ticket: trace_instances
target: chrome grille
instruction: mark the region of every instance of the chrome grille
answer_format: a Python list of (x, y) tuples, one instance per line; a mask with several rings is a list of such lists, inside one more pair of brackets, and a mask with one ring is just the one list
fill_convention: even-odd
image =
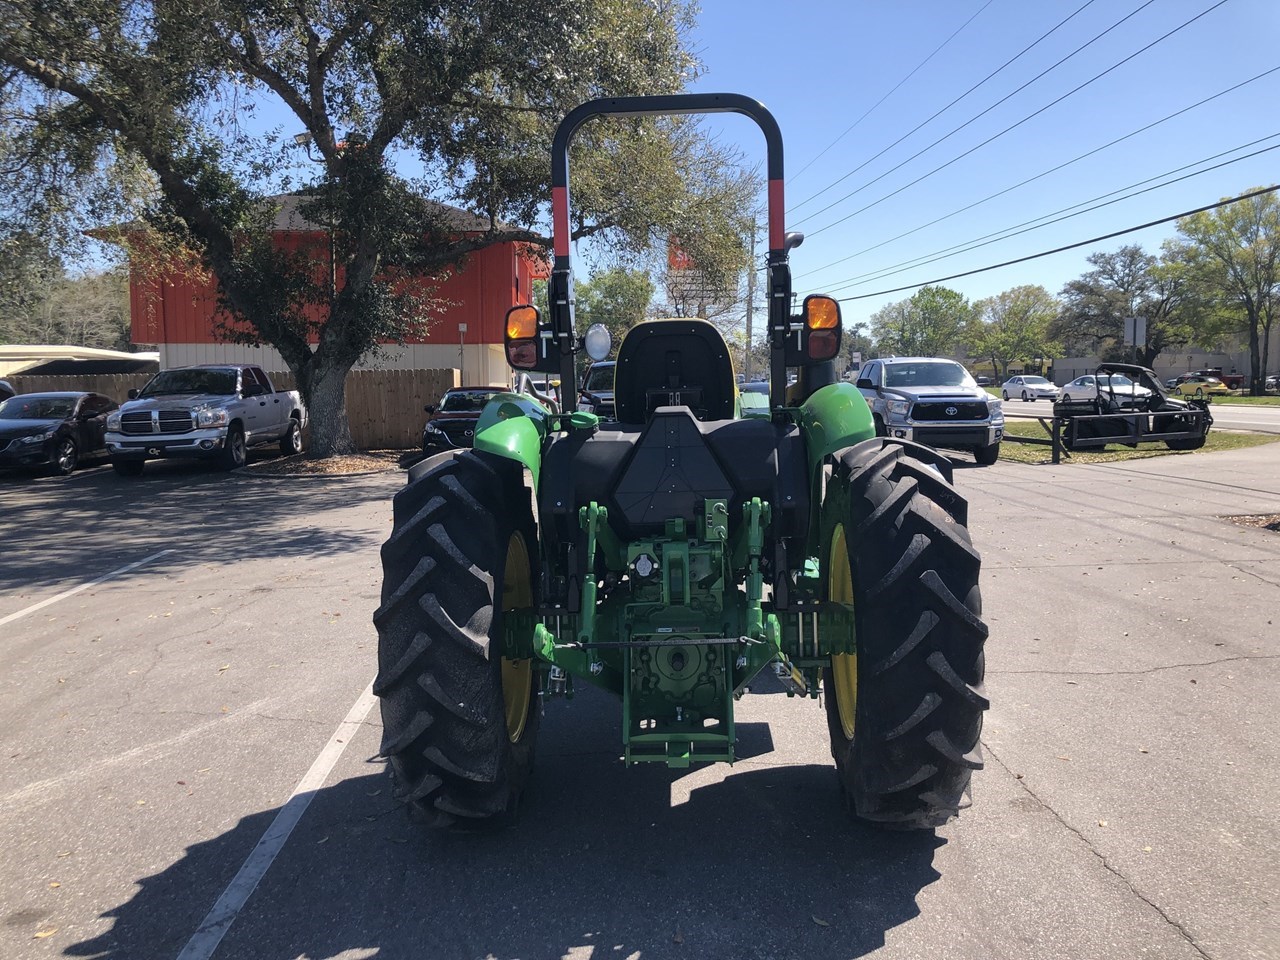
[(194, 428), (193, 420), (190, 411), (180, 410), (169, 411), (161, 410), (158, 415), (160, 433), (173, 434), (191, 432)]
[(126, 434), (149, 434), (154, 432), (151, 412), (130, 412), (122, 414), (121, 421), (121, 431)]

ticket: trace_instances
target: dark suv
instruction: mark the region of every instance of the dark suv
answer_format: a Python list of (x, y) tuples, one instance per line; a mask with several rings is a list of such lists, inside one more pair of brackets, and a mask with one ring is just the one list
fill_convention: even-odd
[(508, 388), (497, 386), (464, 386), (452, 388), (445, 392), (438, 405), (428, 405), (423, 409), (431, 415), (424, 428), (422, 443), (424, 453), (430, 454), (449, 449), (472, 447), (476, 424), (485, 405), (496, 394), (506, 392)]

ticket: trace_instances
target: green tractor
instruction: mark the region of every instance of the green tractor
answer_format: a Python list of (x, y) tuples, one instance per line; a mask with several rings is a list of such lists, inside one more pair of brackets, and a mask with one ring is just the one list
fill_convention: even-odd
[(559, 376), (562, 397), (576, 397), (576, 359), (583, 350), (599, 360), (610, 348), (603, 328), (575, 335), (569, 237), (568, 147), (578, 127), (592, 117), (730, 111), (754, 118), (766, 137), (768, 156), (770, 394), (767, 412), (744, 416), (728, 349), (715, 327), (699, 319), (651, 320), (630, 329), (617, 351), (613, 419), (582, 412), (556, 414), (522, 391), (494, 396), (477, 423), (474, 449), (441, 453), (416, 465), (394, 503), (394, 530), (382, 549), (384, 581), (377, 625), (383, 742), (400, 797), (415, 818), (440, 827), (502, 823), (513, 814), (529, 781), (543, 703), (589, 683), (620, 699), (624, 761), (674, 767), (735, 759), (734, 705), (761, 671), (774, 672), (790, 696), (815, 699), (823, 692), (838, 783), (852, 816), (896, 828), (932, 828), (957, 815), (981, 758), (985, 624), (980, 620), (979, 559), (966, 529), (967, 503), (951, 484), (951, 462), (926, 447), (877, 436), (860, 391), (835, 376), (842, 329), (836, 300), (810, 295), (793, 315), (789, 253), (803, 238), (784, 232), (782, 139), (775, 120), (761, 104), (742, 95), (693, 95), (592, 100), (567, 115), (553, 140), (553, 262), (547, 319), (532, 307), (515, 307), (506, 318), (506, 352), (513, 369)]

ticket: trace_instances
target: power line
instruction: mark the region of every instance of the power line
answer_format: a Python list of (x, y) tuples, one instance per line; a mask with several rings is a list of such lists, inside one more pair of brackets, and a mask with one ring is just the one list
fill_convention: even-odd
[(1155, 40), (1075, 87), (1071, 90), (978, 144), (899, 188), (883, 196), (858, 210), (813, 231), (808, 235), (813, 236), (844, 222), (919, 183), (1001, 137), (1107, 75), (1138, 56), (1177, 33), (1229, 1), (1218, 0), (1212, 6), (1174, 28)]
[[(1096, 0), (1088, 0), (1078, 8), (981, 80), (906, 133), (851, 170), (796, 205), (795, 209), (802, 207), (844, 181), (901, 143), (997, 75), (1092, 4)], [(904, 162), (913, 159), (1015, 95), (1135, 15), (1156, 0), (1147, 0), (1142, 5), (1071, 53), (987, 108)], [(812, 218), (870, 185), (866, 183), (852, 193), (806, 218)]]
[(1116, 194), (1154, 181), (1280, 136), (1278, 132), (1129, 185), (1024, 222), (929, 254), (850, 278), (825, 288), (828, 292), (868, 283), (899, 273), (965, 253), (1094, 211), (1272, 151), (1280, 149), (1279, 143), (1233, 159), (1108, 200)]
[[(1280, 71), (1280, 65), (1270, 69), (1192, 104), (1046, 170), (928, 222), (844, 257), (797, 275), (797, 279), (820, 272), (868, 253), (970, 210), (980, 205), (1063, 169), (1179, 116), (1222, 97), (1258, 80)], [(1217, 155), (1223, 156), (1231, 150)]]
[(850, 297), (839, 298), (839, 302), (849, 302), (881, 296), (945, 282), (1026, 262), (1100, 242), (1204, 212), (1272, 193), (1280, 189), (1279, 184), (1215, 203), (1082, 241), (980, 268), (922, 282)]
[[(991, 5), (994, 0), (988, 1), (972, 15), (891, 89), (820, 152), (794, 174), (786, 182), (791, 183), (808, 169), (854, 129), (904, 84), (929, 62), (975, 19)], [(1088, 0), (1086, 6), (1095, 0)]]

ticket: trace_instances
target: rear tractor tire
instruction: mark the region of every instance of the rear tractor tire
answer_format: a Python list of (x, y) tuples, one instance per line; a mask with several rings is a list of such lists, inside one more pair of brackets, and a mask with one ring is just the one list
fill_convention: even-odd
[(381, 551), (384, 574), (381, 605), (373, 617), (379, 636), (379, 671), (373, 690), (380, 697), (384, 732), (381, 753), (390, 760), (397, 797), (407, 804), (412, 818), (440, 828), (499, 825), (514, 815), (531, 770), (540, 714), (535, 670), (530, 660), (507, 660), (502, 655), (504, 610), (534, 607), (537, 545), (529, 499), (518, 463), (471, 450), (431, 459), (415, 467), (408, 486), (395, 497), (393, 531)]
[(823, 511), (822, 577), (831, 601), (854, 604), (857, 653), (834, 655), (824, 677), (829, 733), (842, 792), (854, 817), (899, 829), (928, 829), (947, 823), (967, 802), (972, 772), (982, 767), (979, 737), (988, 702), (983, 686), (986, 627), (980, 618), (979, 560), (966, 528), (967, 504), (950, 483), (951, 464), (929, 448), (896, 440), (869, 440), (835, 454), (835, 467)]

